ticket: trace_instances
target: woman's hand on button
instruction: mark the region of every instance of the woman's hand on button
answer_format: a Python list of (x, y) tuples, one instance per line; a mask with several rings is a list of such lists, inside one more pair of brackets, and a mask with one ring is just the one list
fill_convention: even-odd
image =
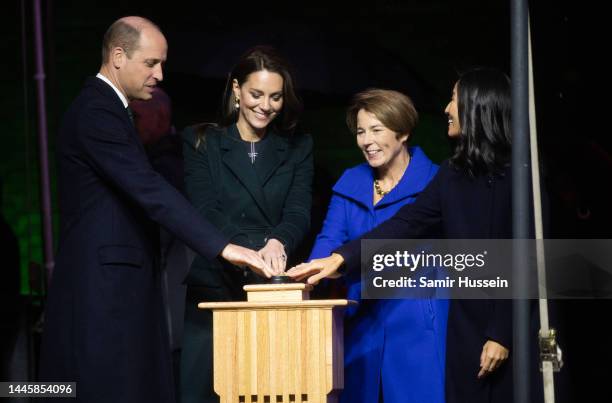
[(271, 237), (263, 248), (259, 250), (259, 254), (266, 263), (272, 270), (275, 275), (281, 275), (285, 271), (287, 259), (284, 246), (281, 242)]

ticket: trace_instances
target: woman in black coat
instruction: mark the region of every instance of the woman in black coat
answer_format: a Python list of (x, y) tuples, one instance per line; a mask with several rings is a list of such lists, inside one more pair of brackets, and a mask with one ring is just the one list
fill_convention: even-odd
[[(444, 111), (448, 117), (448, 136), (458, 139), (454, 155), (442, 164), (438, 173), (413, 204), (406, 205), (393, 217), (364, 236), (369, 239), (418, 238), (435, 225), (441, 225), (444, 238), (455, 239), (463, 238), (488, 239), (512, 238), (511, 180), (509, 163), (511, 156), (511, 134), (510, 130), (511, 110), (510, 81), (504, 73), (489, 69), (476, 69), (463, 74), (454, 87), (452, 99)], [(447, 336), (446, 391), (447, 402), (512, 402), (512, 370), (509, 355), (511, 348), (511, 302), (504, 300), (451, 300)], [(349, 271), (360, 266), (360, 239), (338, 248), (330, 257), (315, 260), (292, 269), (287, 273), (298, 279), (308, 278), (308, 283), (315, 283), (325, 277), (337, 277), (340, 266), (344, 263)]]
[[(286, 63), (272, 48), (258, 46), (248, 51), (235, 66), (228, 80), (224, 101), (222, 118), (219, 125), (203, 125), (185, 131), (183, 135), (187, 194), (194, 206), (232, 242), (258, 251), (269, 267), (264, 274), (268, 276), (284, 272), (288, 255), (293, 252), (310, 227), (311, 185), (313, 172), (311, 136), (294, 134), (301, 105), (294, 92), (293, 81)], [(245, 284), (261, 282), (263, 278), (246, 269), (198, 256), (194, 261), (186, 279), (187, 289), (184, 337), (181, 361), (181, 388), (182, 402), (219, 402), (213, 390), (212, 312), (197, 309), (197, 302), (243, 300), (246, 296), (242, 289)]]

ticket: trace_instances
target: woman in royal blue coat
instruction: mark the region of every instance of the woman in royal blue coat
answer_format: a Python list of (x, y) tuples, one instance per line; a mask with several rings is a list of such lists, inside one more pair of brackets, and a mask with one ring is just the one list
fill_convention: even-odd
[[(317, 238), (310, 259), (325, 257), (345, 243), (360, 236), (394, 215), (401, 206), (412, 203), (433, 177), (438, 169), (418, 147), (408, 147), (407, 143), (419, 117), (408, 97), (395, 91), (374, 89), (357, 94), (347, 112), (347, 124), (356, 137), (357, 143), (367, 162), (346, 170), (333, 189), (333, 194), (323, 228)], [(438, 403), (444, 401), (444, 364), (445, 334), (448, 302), (444, 300), (362, 300), (358, 307), (347, 311), (345, 327), (345, 387), (340, 401), (353, 403), (394, 402), (419, 402)], [(349, 299), (360, 300), (361, 290), (359, 272), (355, 271), (346, 277)]]

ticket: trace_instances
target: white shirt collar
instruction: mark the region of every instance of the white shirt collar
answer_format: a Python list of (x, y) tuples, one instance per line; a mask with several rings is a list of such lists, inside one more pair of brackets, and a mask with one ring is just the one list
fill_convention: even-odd
[(128, 106), (128, 102), (126, 98), (121, 91), (118, 90), (118, 89), (107, 77), (100, 73), (99, 72), (96, 76), (96, 77), (107, 83), (116, 93), (118, 95), (124, 106), (126, 109)]

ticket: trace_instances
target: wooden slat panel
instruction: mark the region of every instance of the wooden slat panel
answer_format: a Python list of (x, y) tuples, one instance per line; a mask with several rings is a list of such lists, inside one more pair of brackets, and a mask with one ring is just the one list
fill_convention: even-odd
[(237, 373), (236, 362), (236, 334), (237, 316), (235, 311), (228, 311), (217, 317), (219, 322), (219, 331), (216, 335), (215, 342), (219, 347), (214, 349), (219, 352), (219, 359), (215, 361), (215, 385), (220, 385), (219, 390), (224, 396), (228, 402), (236, 402), (238, 398), (236, 383), (234, 381)]
[[(257, 314), (253, 311), (248, 311), (247, 321), (245, 334), (247, 334), (248, 352), (248, 368), (249, 379), (248, 381), (250, 394), (255, 395), (259, 395), (258, 380), (258, 345), (257, 322)], [(261, 401), (258, 396), (258, 403), (261, 403)]]
[(323, 326), (324, 330), (323, 341), (323, 352), (325, 355), (325, 381), (322, 392), (327, 394), (333, 389), (333, 355), (332, 336), (333, 332), (332, 328), (333, 322), (331, 309), (325, 309), (322, 313)]
[(275, 362), (274, 358), (278, 356), (278, 328), (276, 323), (277, 317), (277, 311), (267, 311), (268, 323), (269, 356), (267, 360), (269, 363), (269, 391), (266, 393), (271, 395), (276, 403), (276, 394), (279, 388), (279, 378), (280, 372)]
[(270, 394), (270, 359), (269, 361), (270, 353), (269, 326), (268, 311), (263, 310), (259, 310), (255, 312), (256, 314), (256, 322), (257, 326), (256, 330), (257, 338), (257, 367), (258, 395), (261, 399)]
[(328, 363), (327, 360), (326, 345), (328, 337), (328, 330), (326, 327), (326, 310), (319, 310), (319, 346), (318, 350), (319, 358), (319, 365), (318, 369), (320, 372), (320, 381), (317, 393), (320, 398), (324, 398), (324, 400), (328, 400), (325, 397), (327, 393), (327, 367)]
[[(288, 359), (291, 366), (290, 370), (287, 375), (288, 385), (288, 390), (293, 394), (297, 395), (301, 393), (301, 370), (303, 363), (301, 355), (301, 320), (301, 310), (290, 310), (288, 313), (288, 332), (290, 336), (288, 347)], [(297, 401), (297, 396), (295, 400)]]
[(217, 394), (221, 394), (221, 390), (217, 389), (217, 385), (221, 385), (220, 372), (221, 369), (220, 362), (223, 358), (221, 354), (219, 342), (222, 336), (223, 325), (222, 322), (222, 317), (223, 313), (219, 311), (213, 311), (213, 374), (214, 372), (213, 381), (214, 389)]
[(237, 321), (236, 326), (236, 363), (237, 377), (233, 380), (236, 384), (237, 393), (240, 395), (250, 395), (249, 388), (247, 384), (247, 379), (248, 375), (246, 363), (246, 351), (245, 345), (246, 341), (245, 332), (245, 319), (246, 311), (238, 311), (236, 314)]
[(308, 310), (308, 338), (307, 342), (308, 346), (307, 357), (308, 361), (307, 365), (308, 371), (308, 385), (307, 392), (309, 396), (315, 403), (319, 403), (317, 396), (320, 394), (321, 385), (322, 381), (321, 376), (321, 366), (325, 365), (321, 360), (320, 349), (322, 333), (320, 326), (321, 311), (314, 309), (312, 310)]
[(300, 347), (301, 353), (301, 364), (302, 362), (301, 371), (302, 371), (300, 380), (301, 384), (301, 388), (302, 394), (307, 394), (311, 392), (308, 387), (308, 381), (309, 377), (308, 366), (309, 359), (308, 352), (308, 338), (311, 337), (309, 330), (308, 324), (309, 320), (309, 310), (304, 309), (300, 310), (301, 316), (301, 329), (300, 333), (302, 338)]
[(295, 363), (289, 360), (289, 337), (290, 335), (288, 323), (288, 313), (286, 309), (277, 310), (278, 339), (279, 337), (279, 356), (275, 358), (277, 365), (280, 370), (280, 386), (277, 393), (283, 397), (283, 403), (287, 403), (289, 395), (289, 384), (288, 379)]

